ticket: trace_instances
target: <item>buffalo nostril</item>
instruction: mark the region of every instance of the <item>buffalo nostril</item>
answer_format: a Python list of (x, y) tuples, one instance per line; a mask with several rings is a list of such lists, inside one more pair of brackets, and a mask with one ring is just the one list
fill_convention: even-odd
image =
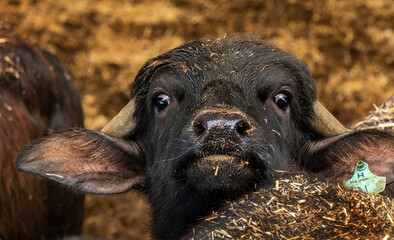
[(249, 122), (245, 121), (241, 121), (237, 123), (235, 127), (237, 133), (241, 136), (250, 135), (253, 130), (252, 127)]
[(203, 125), (203, 123), (199, 121), (195, 121), (194, 123), (193, 121), (192, 128), (193, 132), (196, 133), (197, 136), (199, 136), (203, 135), (206, 130), (206, 127), (204, 123)]

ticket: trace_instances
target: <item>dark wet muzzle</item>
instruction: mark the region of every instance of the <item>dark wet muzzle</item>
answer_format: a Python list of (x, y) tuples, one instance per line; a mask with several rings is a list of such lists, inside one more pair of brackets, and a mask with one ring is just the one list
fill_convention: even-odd
[(196, 117), (192, 123), (192, 130), (195, 134), (199, 142), (215, 141), (219, 142), (228, 140), (235, 144), (239, 144), (245, 141), (249, 137), (253, 130), (249, 120), (242, 114), (237, 112), (227, 111), (204, 111)]

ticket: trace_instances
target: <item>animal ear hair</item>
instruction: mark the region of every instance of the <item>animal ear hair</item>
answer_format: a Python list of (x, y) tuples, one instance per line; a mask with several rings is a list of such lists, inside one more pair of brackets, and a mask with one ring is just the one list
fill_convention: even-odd
[(372, 173), (379, 176), (385, 176), (387, 185), (385, 190), (386, 194), (394, 197), (394, 133), (375, 130), (360, 130), (343, 134), (317, 141), (309, 142), (304, 147), (300, 159), (301, 166), (308, 171), (319, 174), (319, 176), (333, 180), (336, 182), (344, 182), (350, 179), (353, 175), (356, 163), (361, 160), (367, 162)]
[(141, 188), (144, 186), (146, 179), (144, 168), (145, 158), (143, 152), (138, 143), (134, 141), (127, 141), (112, 137), (101, 132), (82, 129), (76, 129), (54, 134), (40, 139), (22, 151), (16, 161), (17, 167), (20, 171), (37, 175), (52, 180), (70, 187), (75, 190), (85, 193), (108, 194), (119, 193), (127, 191), (133, 188)]

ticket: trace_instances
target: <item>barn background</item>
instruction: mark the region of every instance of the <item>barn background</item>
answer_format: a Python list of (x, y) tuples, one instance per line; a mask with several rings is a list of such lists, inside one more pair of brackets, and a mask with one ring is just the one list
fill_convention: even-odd
[[(372, 108), (372, 104), (377, 104), (394, 95), (394, 2), (383, 0), (353, 0), (349, 1), (331, 0), (313, 0), (309, 1), (297, 0), (242, 0), (174, 0), (170, 1), (150, 0), (100, 0), (0, 0), (0, 24), (9, 24), (13, 28), (29, 37), (56, 55), (74, 78), (82, 96), (87, 128), (100, 129), (124, 106), (128, 99), (130, 85), (138, 70), (146, 60), (186, 42), (199, 39), (214, 38), (237, 33), (268, 38), (275, 44), (300, 58), (310, 69), (318, 85), (319, 96), (324, 105), (345, 124), (350, 124), (365, 115)], [(133, 193), (118, 196), (104, 197), (88, 196), (87, 202), (85, 228), (85, 235), (115, 239), (148, 239), (149, 210), (143, 197)]]

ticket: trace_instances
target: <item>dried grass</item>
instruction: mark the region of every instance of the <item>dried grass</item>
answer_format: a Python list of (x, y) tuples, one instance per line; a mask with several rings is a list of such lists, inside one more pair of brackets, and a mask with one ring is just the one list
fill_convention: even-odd
[(183, 239), (380, 239), (394, 237), (394, 200), (375, 194), (368, 195), (363, 192), (338, 185), (328, 184), (311, 180), (302, 175), (292, 175), (288, 173), (276, 182), (276, 186), (262, 189), (257, 192), (249, 194), (236, 201), (228, 202), (223, 209), (215, 211)]
[(357, 123), (352, 126), (352, 129), (358, 130), (363, 129), (378, 129), (388, 131), (394, 131), (394, 97), (392, 97), (379, 106), (374, 105), (374, 110), (370, 112), (368, 116), (363, 120)]

